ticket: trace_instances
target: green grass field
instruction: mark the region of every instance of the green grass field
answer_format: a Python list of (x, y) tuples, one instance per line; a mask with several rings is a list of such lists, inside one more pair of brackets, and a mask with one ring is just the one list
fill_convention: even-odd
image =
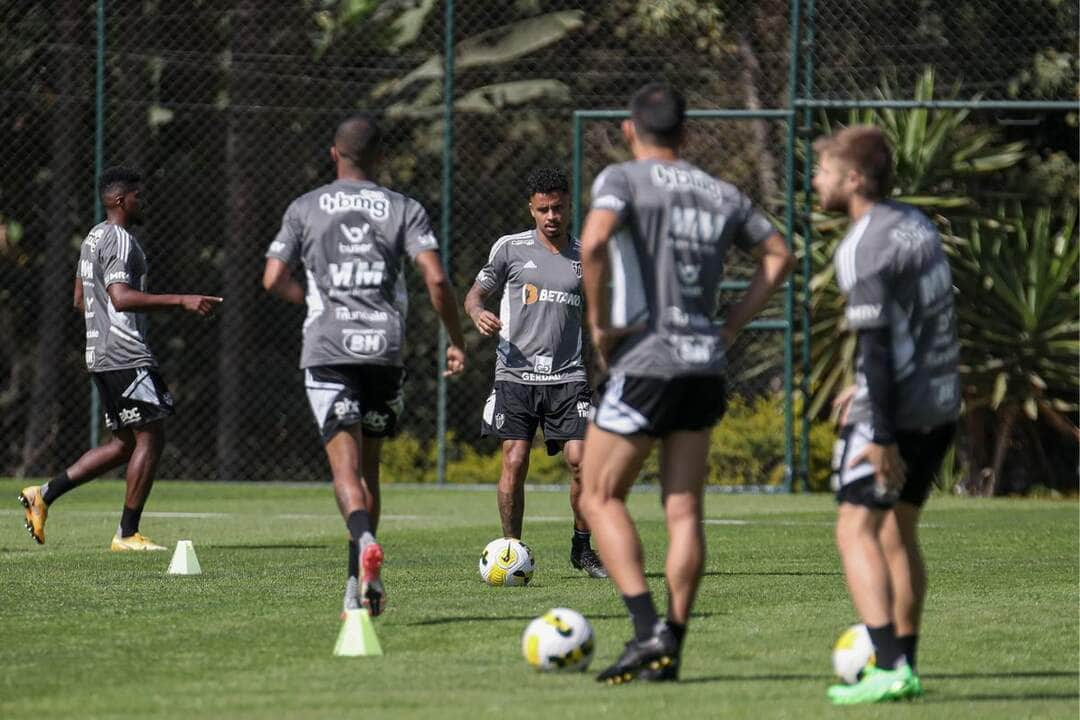
[[(678, 685), (602, 687), (586, 675), (561, 676), (532, 673), (520, 655), (520, 636), (529, 619), (555, 605), (574, 607), (591, 619), (599, 641), (593, 671), (616, 657), (631, 628), (612, 584), (579, 576), (567, 564), (571, 517), (564, 492), (532, 491), (528, 496), (525, 537), (537, 556), (537, 572), (529, 588), (491, 589), (480, 582), (475, 563), (480, 549), (499, 533), (494, 490), (386, 488), (381, 536), (388, 559), (384, 572), (391, 605), (376, 624), (386, 656), (379, 658), (332, 657), (345, 570), (345, 533), (329, 488), (163, 482), (154, 489), (142, 530), (170, 548), (179, 539), (193, 539), (204, 570), (202, 577), (167, 576), (169, 553), (113, 554), (107, 550), (123, 495), (121, 483), (103, 480), (76, 490), (52, 507), (45, 547), (37, 547), (23, 529), (17, 481), (0, 480), (0, 718), (529, 717), (732, 717), (1077, 718), (1080, 707), (1078, 617), (1078, 502), (933, 498), (922, 534), (931, 573), (931, 591), (920, 651), (920, 669), (928, 695), (912, 704), (836, 709), (825, 702), (831, 642), (853, 618), (830, 535), (834, 509), (829, 497), (708, 496), (707, 531), (710, 553)], [(656, 493), (642, 490), (631, 501), (643, 535), (653, 592), (662, 598), (663, 527)]]

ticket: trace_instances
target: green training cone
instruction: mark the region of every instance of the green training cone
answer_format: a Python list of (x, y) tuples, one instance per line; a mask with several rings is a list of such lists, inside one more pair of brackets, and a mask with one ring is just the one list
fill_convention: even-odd
[(366, 609), (345, 610), (345, 617), (334, 650), (334, 655), (350, 657), (361, 656), (382, 656), (383, 652), (374, 628), (373, 622)]

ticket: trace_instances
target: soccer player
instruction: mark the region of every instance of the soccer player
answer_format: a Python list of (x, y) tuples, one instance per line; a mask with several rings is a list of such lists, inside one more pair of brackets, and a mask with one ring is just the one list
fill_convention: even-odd
[(147, 292), (148, 265), (145, 253), (130, 228), (141, 221), (141, 175), (126, 167), (109, 167), (99, 178), (99, 193), (106, 211), (106, 220), (92, 228), (82, 244), (74, 285), (74, 307), (84, 313), (86, 332), (85, 363), (100, 394), (106, 424), (113, 434), (112, 440), (83, 454), (73, 465), (43, 485), (25, 487), (18, 497), (25, 510), (26, 529), (39, 544), (45, 543), (44, 527), (49, 506), (68, 491), (126, 463), (126, 493), (119, 527), (111, 543), (112, 551), (143, 551), (166, 550), (140, 534), (140, 518), (154, 481), (156, 467), (164, 445), (164, 418), (173, 415), (173, 399), (158, 370), (158, 364), (148, 344), (146, 312), (178, 308), (206, 317), (223, 298), (201, 295), (153, 294)]
[[(601, 559), (623, 597), (634, 626), (634, 636), (616, 662), (596, 679), (616, 684), (636, 679), (677, 680), (681, 648), (704, 561), (702, 502), (711, 429), (725, 412), (725, 353), (734, 335), (758, 312), (789, 271), (793, 260), (780, 234), (740, 191), (680, 158), (685, 114), (684, 97), (668, 85), (656, 83), (641, 88), (630, 101), (631, 118), (621, 125), (634, 160), (606, 167), (595, 181), (582, 239), (582, 258), (588, 320), (593, 342), (610, 371), (585, 440), (582, 509), (595, 535)], [(626, 496), (656, 441), (660, 441), (661, 488), (669, 538), (666, 573), (668, 595), (667, 620), (660, 621), (644, 576), (641, 542), (625, 506)], [(744, 295), (729, 310), (722, 329), (713, 324), (725, 256), (733, 244), (756, 258), (757, 269)]]
[[(524, 232), (503, 236), (495, 243), (464, 303), (466, 312), (482, 335), (499, 334), (494, 386), (484, 408), (481, 434), (501, 440), (502, 470), (498, 485), (498, 504), (504, 536), (521, 538), (524, 507), (524, 484), (528, 472), (531, 444), (541, 422), (549, 455), (562, 451), (571, 473), (570, 502), (574, 517), (570, 564), (596, 578), (608, 577), (591, 546), (589, 528), (579, 510), (581, 457), (592, 397), (582, 357), (581, 320), (582, 316), (580, 242), (569, 235), (567, 227), (570, 212), (568, 179), (560, 169), (538, 168), (526, 177), (527, 206), (536, 226)], [(500, 316), (484, 308), (485, 299), (501, 293)]]
[[(405, 258), (411, 258), (422, 274), (431, 303), (448, 331), (451, 343), (446, 354), (448, 377), (465, 370), (464, 341), (454, 292), (438, 253), (438, 245), (423, 207), (415, 200), (372, 181), (382, 150), (382, 132), (373, 115), (357, 114), (339, 123), (329, 152), (336, 166), (337, 180), (298, 197), (288, 206), (280, 230), (268, 249), (262, 285), (271, 293), (291, 303), (307, 305), (300, 362), (308, 397), (329, 460), (336, 500), (349, 532), (349, 567), (343, 610), (366, 608), (373, 616), (381, 614), (386, 600), (381, 575), (383, 552), (376, 539), (380, 513), (379, 466), (383, 439), (394, 435), (403, 407), (403, 358), (407, 296), (404, 281)], [(293, 277), (292, 265), (301, 264), (307, 288)]]
[(855, 125), (815, 142), (818, 163), (813, 182), (824, 210), (846, 213), (853, 224), (833, 258), (840, 288), (847, 301), (845, 320), (858, 337), (856, 383), (836, 400), (842, 411), (842, 430), (835, 454), (838, 510), (836, 539), (852, 600), (874, 643), (876, 662), (856, 685), (829, 687), (828, 696), (837, 705), (872, 702), (922, 695), (921, 683), (914, 671), (920, 618), (926, 591), (926, 573), (916, 534), (919, 514), (951, 441), (959, 411), (958, 344), (956, 337), (951, 274), (938, 232), (928, 218), (912, 206), (888, 200), (892, 169), (891, 151), (878, 128)]

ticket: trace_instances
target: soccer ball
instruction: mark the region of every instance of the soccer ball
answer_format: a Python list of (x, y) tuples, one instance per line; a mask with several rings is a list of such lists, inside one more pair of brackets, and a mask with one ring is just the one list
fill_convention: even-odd
[(834, 671), (837, 677), (847, 684), (854, 684), (859, 681), (865, 668), (875, 663), (875, 651), (866, 626), (862, 624), (852, 626), (843, 632), (836, 641), (832, 653), (832, 662)]
[(584, 671), (591, 661), (594, 650), (594, 637), (592, 628), (586, 618), (576, 611), (566, 608), (553, 608), (543, 615), (533, 620), (527, 627), (522, 638), (522, 652), (530, 666), (543, 671)]
[(499, 538), (488, 543), (479, 559), (479, 572), (485, 582), (493, 586), (520, 586), (528, 584), (534, 572), (535, 564), (531, 550), (519, 540), (512, 538)]

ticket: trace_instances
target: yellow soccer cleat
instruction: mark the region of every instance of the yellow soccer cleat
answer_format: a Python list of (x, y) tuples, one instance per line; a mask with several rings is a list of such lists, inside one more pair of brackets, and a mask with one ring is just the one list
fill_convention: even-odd
[(17, 497), (25, 509), (25, 527), (38, 544), (45, 544), (44, 527), (47, 516), (47, 506), (42, 497), (40, 487), (35, 485), (24, 488)]
[(115, 536), (112, 540), (110, 548), (113, 552), (136, 551), (165, 551), (167, 548), (156, 544), (136, 531), (133, 535), (125, 537)]

